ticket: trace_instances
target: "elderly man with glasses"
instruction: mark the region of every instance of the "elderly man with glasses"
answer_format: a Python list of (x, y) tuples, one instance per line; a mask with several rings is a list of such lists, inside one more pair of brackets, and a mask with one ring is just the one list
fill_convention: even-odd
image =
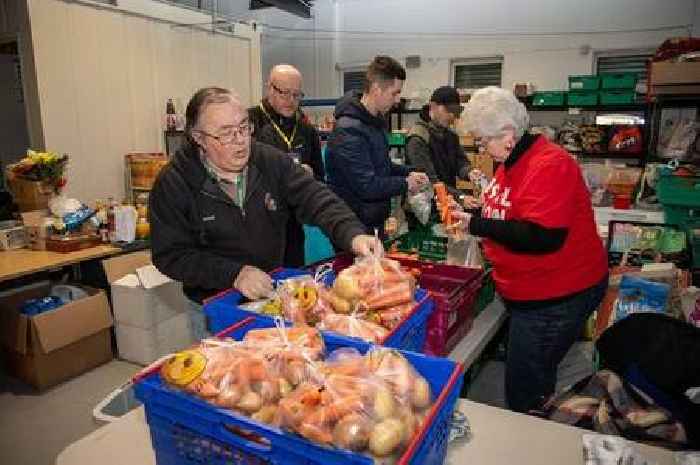
[[(314, 175), (317, 180), (323, 181), (325, 177), (321, 153), (320, 140), (318, 132), (301, 111), (299, 105), (304, 96), (302, 89), (302, 75), (294, 66), (283, 64), (272, 67), (266, 86), (265, 95), (260, 104), (248, 109), (249, 116), (254, 126), (253, 136), (256, 140), (273, 146), (288, 154), (292, 159)], [(299, 267), (304, 265), (304, 232), (302, 226), (292, 215), (287, 228), (287, 246), (284, 263), (290, 267)]]
[(324, 184), (318, 181), (282, 151), (251, 138), (253, 128), (245, 108), (236, 96), (226, 89), (212, 87), (199, 90), (191, 99), (186, 110), (186, 133), (189, 140), (161, 172), (150, 194), (150, 219), (152, 227), (152, 255), (155, 266), (166, 275), (183, 283), (184, 292), (195, 305), (224, 289), (235, 288), (250, 300), (269, 296), (273, 288), (268, 272), (282, 265), (287, 241), (286, 226), (293, 211), (302, 221), (319, 226), (332, 240), (346, 250), (365, 255), (381, 250), (381, 243), (373, 237), (364, 235), (364, 227), (350, 209)]

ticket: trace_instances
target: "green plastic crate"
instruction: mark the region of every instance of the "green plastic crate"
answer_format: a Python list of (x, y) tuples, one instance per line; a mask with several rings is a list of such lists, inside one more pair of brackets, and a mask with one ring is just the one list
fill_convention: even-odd
[(490, 270), (486, 271), (482, 280), (482, 285), (477, 295), (474, 306), (475, 316), (479, 315), (495, 298), (495, 283), (493, 280), (492, 275)]
[(696, 225), (700, 227), (700, 207), (696, 208), (673, 205), (664, 205), (665, 223), (677, 225), (684, 228), (688, 228), (696, 226)]
[(593, 75), (581, 75), (577, 76), (569, 76), (568, 80), (569, 82), (569, 90), (572, 91), (598, 90), (600, 86), (600, 77)]
[(605, 91), (600, 91), (600, 101), (601, 105), (620, 105), (631, 104), (635, 102), (636, 98), (636, 94), (634, 90), (609, 90)]
[(561, 91), (543, 91), (539, 92), (535, 92), (533, 96), (532, 103), (533, 106), (563, 106), (565, 101), (566, 95), (568, 93)]
[(598, 104), (598, 91), (589, 91), (587, 92), (569, 92), (567, 100), (569, 106), (594, 106)]
[(602, 73), (598, 75), (601, 79), (601, 89), (605, 90), (610, 89), (634, 89), (636, 85), (638, 77), (637, 73)]
[(433, 262), (441, 262), (446, 260), (447, 252), (447, 238), (435, 236), (432, 232), (432, 225), (427, 226), (421, 226), (409, 232), (394, 239), (385, 241), (384, 246), (387, 251), (395, 245), (395, 249), (399, 252), (404, 253), (418, 253), (418, 259)]
[(688, 236), (692, 259), (693, 267), (695, 269), (700, 269), (700, 224), (698, 224), (697, 227), (694, 227), (689, 230), (689, 236)]
[(390, 146), (405, 146), (406, 140), (406, 136), (402, 133), (392, 132), (388, 134), (388, 141)]
[(667, 170), (662, 171), (657, 186), (657, 194), (661, 204), (668, 205), (691, 207), (696, 207), (700, 210), (700, 176), (676, 176)]

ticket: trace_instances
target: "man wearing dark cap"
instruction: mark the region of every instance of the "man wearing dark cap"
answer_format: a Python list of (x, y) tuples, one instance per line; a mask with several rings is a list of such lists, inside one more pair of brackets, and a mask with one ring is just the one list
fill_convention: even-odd
[(456, 188), (457, 178), (468, 179), (469, 164), (456, 133), (450, 127), (462, 112), (458, 93), (454, 87), (444, 86), (433, 91), (429, 104), (424, 106), (420, 114), (420, 119), (411, 129), (408, 135), (406, 148), (407, 162), (418, 171), (425, 172), (432, 183), (443, 182), (451, 194), (458, 198), (461, 193)]

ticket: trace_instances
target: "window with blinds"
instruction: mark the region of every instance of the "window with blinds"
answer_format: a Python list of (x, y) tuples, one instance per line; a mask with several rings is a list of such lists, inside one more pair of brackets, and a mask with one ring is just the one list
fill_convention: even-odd
[(452, 63), (452, 80), (454, 87), (460, 89), (473, 90), (489, 86), (495, 86), (500, 87), (502, 80), (502, 59), (477, 59), (473, 60), (459, 60)]
[(344, 94), (352, 90), (362, 91), (364, 86), (365, 78), (366, 74), (366, 70), (357, 70), (353, 71), (343, 71), (343, 94)]
[(596, 60), (596, 71), (598, 74), (603, 73), (637, 73), (639, 77), (639, 81), (647, 81), (647, 62), (654, 56), (651, 52), (647, 53), (640, 53), (610, 56), (598, 56)]

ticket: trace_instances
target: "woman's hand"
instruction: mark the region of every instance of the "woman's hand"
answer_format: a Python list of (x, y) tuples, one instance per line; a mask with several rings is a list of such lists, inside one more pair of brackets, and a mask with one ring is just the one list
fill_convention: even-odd
[(461, 202), (463, 207), (468, 210), (481, 208), (481, 204), (480, 200), (473, 196), (472, 196), (465, 195), (460, 197)]

